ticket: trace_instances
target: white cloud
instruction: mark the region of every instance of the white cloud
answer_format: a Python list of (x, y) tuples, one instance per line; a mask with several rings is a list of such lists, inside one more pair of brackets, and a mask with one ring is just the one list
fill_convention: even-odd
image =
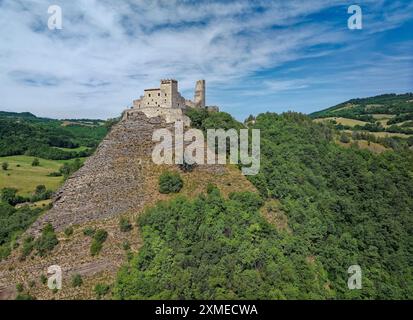
[[(0, 4), (0, 109), (23, 111), (28, 110), (43, 116), (70, 117), (102, 117), (115, 116), (147, 87), (157, 86), (160, 78), (175, 77), (180, 81), (181, 90), (190, 98), (195, 80), (205, 78), (212, 87), (240, 87), (254, 73), (300, 59), (330, 54), (332, 49), (307, 50), (312, 47), (323, 45), (351, 43), (347, 30), (336, 26), (336, 21), (317, 21), (308, 17), (327, 8), (342, 5), (345, 13), (345, 1), (226, 1), (208, 1), (202, 2), (169, 0), (159, 1), (130, 0), (104, 1), (88, 0), (56, 1), (52, 3), (61, 5), (63, 12), (63, 30), (48, 30), (47, 25), (49, 1), (41, 0), (28, 1), (16, 0), (3, 0)], [(308, 85), (299, 79), (275, 79), (266, 82), (267, 87), (275, 92), (304, 88)], [(387, 20), (389, 29), (412, 16), (403, 12), (403, 6), (393, 6)], [(371, 14), (371, 20), (375, 21), (376, 8)], [(365, 1), (372, 5), (376, 1)]]

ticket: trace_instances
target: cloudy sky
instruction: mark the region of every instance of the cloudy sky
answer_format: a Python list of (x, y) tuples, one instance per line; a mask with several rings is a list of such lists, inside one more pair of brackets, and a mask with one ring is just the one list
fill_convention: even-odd
[[(180, 91), (187, 98), (193, 98), (194, 83), (198, 79), (207, 79), (207, 104), (215, 105), (241, 119), (249, 115), (267, 111), (279, 112), (293, 110), (308, 113), (353, 98), (393, 92), (400, 93), (413, 91), (413, 1), (358, 1), (363, 13), (363, 30), (351, 30), (347, 28), (348, 7), (355, 2), (338, 0), (286, 1), (262, 1), (88, 0), (54, 1), (40, 0), (0, 0), (0, 110), (15, 111), (29, 111), (40, 116), (63, 118), (106, 118), (116, 116), (148, 87), (158, 87), (160, 78), (176, 78), (179, 82)], [(49, 5), (58, 5), (62, 8), (63, 26), (62, 30), (49, 30), (48, 25), (48, 9)]]

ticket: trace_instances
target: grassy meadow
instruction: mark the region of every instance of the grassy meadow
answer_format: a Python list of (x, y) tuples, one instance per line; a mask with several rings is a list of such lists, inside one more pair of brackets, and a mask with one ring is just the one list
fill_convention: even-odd
[(320, 118), (313, 120), (316, 122), (322, 122), (332, 120), (336, 121), (337, 124), (345, 125), (353, 127), (357, 125), (363, 126), (368, 122), (358, 120), (341, 117), (328, 117), (326, 118)]
[(28, 196), (33, 193), (37, 185), (45, 185), (47, 189), (55, 190), (63, 183), (63, 177), (54, 177), (48, 176), (50, 173), (58, 171), (61, 166), (65, 163), (69, 163), (74, 161), (74, 159), (68, 160), (50, 160), (39, 158), (40, 166), (32, 166), (32, 162), (35, 157), (22, 155), (16, 156), (0, 157), (0, 163), (7, 162), (8, 164), (8, 169), (4, 170), (0, 169), (0, 189), (7, 187), (15, 188), (18, 190), (18, 194), (24, 196)]

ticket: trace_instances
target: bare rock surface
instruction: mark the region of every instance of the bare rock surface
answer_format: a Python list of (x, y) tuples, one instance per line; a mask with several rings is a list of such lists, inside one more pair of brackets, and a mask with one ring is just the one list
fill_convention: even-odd
[(145, 176), (144, 171), (148, 169), (148, 165), (151, 160), (152, 144), (152, 134), (155, 129), (167, 126), (160, 117), (148, 118), (142, 113), (136, 113), (133, 117), (122, 121), (113, 127), (111, 131), (98, 147), (94, 155), (87, 159), (83, 167), (70, 177), (63, 186), (56, 194), (53, 203), (53, 208), (45, 215), (36, 221), (29, 230), (30, 233), (39, 234), (44, 224), (49, 222), (59, 231), (70, 225), (78, 225), (93, 220), (108, 218), (124, 212), (141, 209), (147, 198), (145, 191)]
[[(127, 254), (122, 245), (127, 241), (130, 245), (132, 252), (137, 252), (142, 244), (139, 229), (135, 222), (137, 217), (146, 206), (150, 206), (161, 200), (167, 200), (175, 195), (161, 195), (158, 190), (158, 177), (165, 170), (180, 170), (176, 165), (154, 165), (151, 157), (153, 146), (152, 137), (153, 131), (159, 128), (168, 128), (172, 130), (173, 124), (168, 124), (160, 117), (147, 118), (144, 114), (138, 112), (121, 121), (113, 127), (92, 156), (87, 159), (82, 168), (72, 175), (57, 192), (53, 200), (53, 207), (35, 222), (26, 233), (38, 236), (45, 224), (50, 223), (55, 227), (60, 242), (47, 257), (40, 257), (34, 253), (21, 260), (21, 248), (16, 248), (6, 260), (0, 262), (0, 299), (12, 299), (16, 294), (16, 284), (20, 283), (24, 285), (24, 290), (38, 299), (94, 299), (93, 287), (97, 283), (112, 283), (120, 266), (125, 263)], [(180, 172), (184, 182), (184, 186), (180, 193), (191, 198), (204, 191), (209, 182), (216, 184), (225, 196), (234, 191), (255, 191), (255, 189), (235, 166), (213, 165), (196, 166), (192, 172)], [(40, 282), (41, 275), (46, 275), (48, 267), (55, 264), (60, 266), (63, 272), (63, 288), (56, 293)], [(91, 256), (90, 249), (92, 239), (82, 233), (85, 227), (107, 230), (108, 237), (99, 256)], [(134, 226), (132, 232), (121, 232), (119, 226), (119, 216), (127, 216)], [(71, 276), (78, 273), (82, 275), (84, 284), (79, 288), (71, 287)], [(68, 238), (63, 232), (67, 226), (73, 226), (75, 233)]]

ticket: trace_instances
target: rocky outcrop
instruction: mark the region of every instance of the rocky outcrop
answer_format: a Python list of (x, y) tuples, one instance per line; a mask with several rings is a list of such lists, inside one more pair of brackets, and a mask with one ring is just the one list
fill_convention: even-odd
[[(24, 284), (25, 290), (39, 299), (94, 299), (93, 286), (99, 282), (111, 283), (114, 279), (118, 269), (126, 260), (126, 252), (123, 248), (123, 243), (129, 242), (134, 253), (139, 249), (142, 243), (139, 230), (136, 225), (131, 232), (121, 232), (119, 228), (119, 216), (126, 216), (133, 222), (146, 206), (150, 206), (159, 200), (166, 200), (175, 195), (161, 195), (158, 190), (158, 177), (165, 170), (180, 170), (176, 165), (166, 166), (154, 165), (151, 155), (153, 148), (152, 135), (154, 130), (160, 128), (172, 128), (174, 124), (168, 124), (163, 118), (157, 117), (147, 118), (144, 113), (134, 112), (130, 116), (116, 124), (97, 149), (94, 155), (88, 158), (83, 167), (70, 177), (55, 195), (52, 208), (36, 221), (27, 232), (37, 236), (45, 224), (50, 222), (58, 232), (59, 243), (48, 256), (42, 257), (33, 254), (22, 261), (19, 247), (14, 251), (7, 260), (0, 262), (0, 299), (9, 299), (14, 297), (17, 282)], [(256, 190), (235, 166), (213, 165), (198, 166), (191, 172), (180, 172), (184, 182), (184, 186), (180, 193), (190, 197), (194, 196), (204, 191), (208, 183), (214, 183), (220, 188), (224, 196), (233, 191)], [(46, 274), (48, 266), (58, 264), (63, 270), (63, 289), (54, 294), (46, 285), (40, 283), (40, 276)], [(83, 234), (84, 227), (104, 229), (108, 232), (108, 237), (99, 256), (90, 256), (91, 238)], [(70, 283), (71, 275), (77, 273), (84, 275), (84, 285), (80, 288), (74, 288)], [(74, 226), (74, 234), (68, 238), (62, 231), (69, 226)], [(28, 283), (36, 283), (32, 288)]]
[(77, 225), (90, 221), (112, 217), (120, 213), (141, 210), (149, 195), (145, 193), (145, 175), (142, 173), (149, 169), (152, 149), (152, 134), (155, 129), (168, 126), (161, 117), (147, 118), (144, 113), (137, 112), (113, 127), (111, 131), (98, 147), (94, 155), (87, 159), (83, 167), (70, 177), (63, 186), (56, 194), (53, 203), (53, 208), (45, 215), (35, 222), (28, 232), (38, 234), (44, 224), (50, 222), (59, 231), (70, 225)]

